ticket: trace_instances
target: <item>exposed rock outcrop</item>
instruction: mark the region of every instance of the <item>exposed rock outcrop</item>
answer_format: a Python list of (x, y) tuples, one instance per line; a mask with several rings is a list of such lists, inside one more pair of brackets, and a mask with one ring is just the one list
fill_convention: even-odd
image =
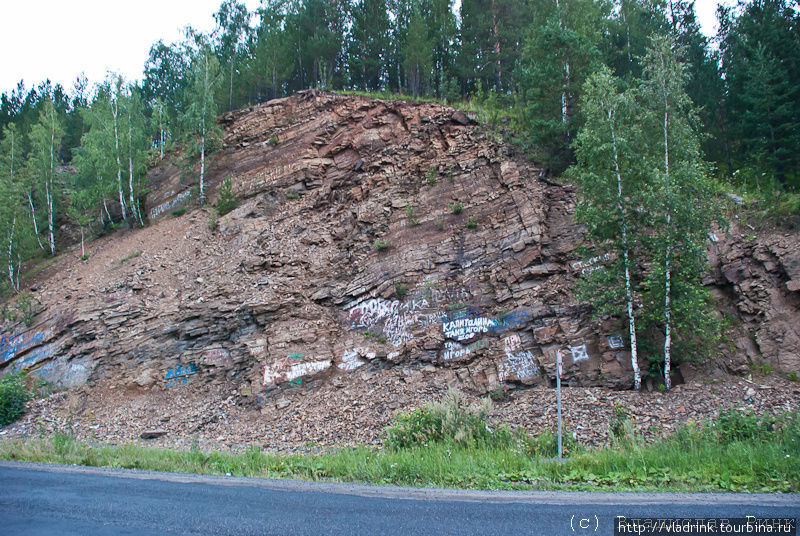
[[(230, 176), (241, 206), (210, 226), (211, 209), (200, 209), (175, 219), (169, 213), (196, 196), (191, 186), (182, 184), (179, 170), (166, 163), (154, 171), (147, 211), (153, 226), (95, 240), (86, 263), (69, 256), (59, 260), (36, 293), (44, 308), (31, 327), (7, 326), (0, 361), (5, 370), (31, 368), (56, 384), (70, 386), (107, 377), (132, 388), (171, 388), (195, 382), (234, 381), (241, 397), (255, 404), (286, 386), (355, 375), (358, 369), (437, 370), (447, 383), (482, 392), (499, 385), (509, 388), (551, 383), (558, 353), (563, 357), (565, 384), (625, 388), (632, 386), (630, 357), (622, 330), (612, 319), (592, 322), (585, 306), (575, 300), (572, 289), (581, 272), (603, 268), (604, 258), (582, 259), (577, 252), (583, 235), (573, 221), (574, 190), (543, 180), (543, 171), (520, 157), (463, 113), (441, 105), (306, 92), (222, 116), (225, 144), (209, 172), (211, 186)], [(765, 242), (744, 243), (735, 236), (720, 236), (712, 247), (716, 278), (710, 280), (746, 326), (759, 326), (752, 340), (742, 328), (736, 342), (738, 354), (727, 366), (736, 370), (759, 353), (783, 371), (800, 370), (798, 359), (798, 240), (776, 235)]]

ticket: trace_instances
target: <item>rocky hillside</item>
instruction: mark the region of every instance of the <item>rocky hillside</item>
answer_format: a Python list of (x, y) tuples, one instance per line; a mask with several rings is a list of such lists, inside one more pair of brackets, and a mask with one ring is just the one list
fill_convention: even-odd
[[(572, 221), (575, 191), (547, 179), (540, 168), (520, 157), (462, 112), (437, 104), (307, 92), (222, 116), (225, 142), (208, 175), (212, 191), (228, 176), (241, 203), (234, 211), (215, 221), (211, 208), (191, 208), (197, 185), (184, 183), (178, 168), (166, 162), (152, 171), (153, 190), (148, 200), (150, 227), (108, 235), (91, 243), (87, 262), (71, 251), (50, 266), (32, 290), (40, 306), (30, 326), (5, 323), (0, 359), (3, 370), (30, 369), (59, 386), (90, 385), (109, 402), (95, 404), (98, 412), (142, 396), (169, 404), (191, 392), (214, 393), (223, 403), (251, 410), (291, 411), (286, 395), (299, 396), (312, 409), (330, 389), (343, 389), (367, 406), (380, 398), (388, 412), (424, 399), (437, 389), (415, 389), (413, 382), (425, 377), (427, 387), (454, 385), (476, 394), (551, 386), (558, 352), (563, 356), (566, 385), (626, 389), (632, 386), (630, 358), (620, 324), (612, 319), (594, 322), (572, 291), (582, 271), (602, 269), (604, 258), (580, 258), (581, 230)], [(796, 234), (777, 230), (751, 238), (742, 224), (711, 236), (713, 275), (706, 280), (733, 321), (725, 359), (710, 365), (710, 371), (743, 372), (762, 360), (779, 372), (800, 371), (800, 248)], [(403, 397), (385, 398), (394, 389), (405, 389)], [(185, 216), (171, 214), (184, 204), (190, 207)], [(357, 405), (336, 410), (359, 413)], [(683, 368), (686, 379), (697, 372)]]

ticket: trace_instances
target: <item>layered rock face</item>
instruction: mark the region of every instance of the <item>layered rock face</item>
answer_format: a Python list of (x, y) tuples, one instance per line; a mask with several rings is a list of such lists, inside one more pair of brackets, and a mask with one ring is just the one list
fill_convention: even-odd
[[(209, 207), (172, 218), (171, 211), (197, 197), (196, 185), (183, 185), (179, 169), (166, 164), (154, 170), (148, 208), (151, 227), (95, 240), (86, 263), (66, 255), (35, 292), (43, 307), (30, 328), (9, 326), (0, 361), (6, 370), (30, 368), (59, 385), (73, 385), (106, 377), (125, 385), (170, 388), (190, 382), (234, 381), (240, 395), (255, 401), (274, 390), (297, 384), (356, 378), (358, 369), (433, 369), (443, 373), (447, 382), (479, 392), (552, 383), (558, 355), (562, 356), (565, 384), (629, 388), (633, 382), (625, 332), (615, 320), (592, 321), (585, 306), (577, 302), (572, 290), (581, 273), (603, 268), (605, 258), (582, 259), (578, 252), (583, 233), (573, 222), (574, 190), (548, 181), (541, 170), (512, 151), (460, 111), (437, 104), (382, 100), (317, 92), (307, 92), (222, 116), (225, 143), (208, 174), (212, 188), (229, 176), (241, 205), (229, 214), (215, 220)], [(785, 370), (797, 370), (798, 291), (786, 283), (798, 250), (769, 250), (762, 263), (758, 249), (739, 249), (742, 269), (756, 270), (768, 296), (733, 276), (736, 258), (727, 252), (735, 241), (722, 236), (714, 246), (720, 252), (716, 282), (737, 315), (763, 322), (754, 346), (740, 345), (763, 355)], [(775, 327), (765, 307), (784, 320), (778, 334)]]

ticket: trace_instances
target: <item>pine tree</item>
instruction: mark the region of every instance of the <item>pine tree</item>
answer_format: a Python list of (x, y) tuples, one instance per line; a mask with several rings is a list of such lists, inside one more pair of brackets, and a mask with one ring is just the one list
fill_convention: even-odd
[(372, 91), (380, 89), (385, 81), (385, 69), (389, 46), (389, 23), (388, 12), (385, 0), (361, 0), (354, 5), (352, 12), (352, 26), (348, 46), (348, 68), (351, 87)]
[(406, 77), (409, 92), (415, 97), (420, 96), (427, 88), (430, 80), (432, 61), (431, 44), (427, 37), (427, 31), (422, 15), (416, 9), (411, 17), (406, 38), (406, 47), (403, 52)]
[(587, 78), (600, 64), (601, 23), (607, 15), (603, 10), (603, 4), (595, 0), (548, 0), (537, 5), (521, 56), (518, 69), (521, 89), (523, 93), (525, 120), (530, 142), (541, 160), (558, 174), (573, 160), (570, 146), (580, 124), (575, 105), (580, 96), (580, 89)]

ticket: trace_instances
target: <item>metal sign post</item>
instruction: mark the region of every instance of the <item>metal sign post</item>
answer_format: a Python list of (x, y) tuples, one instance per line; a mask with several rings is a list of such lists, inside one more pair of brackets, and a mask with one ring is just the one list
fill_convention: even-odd
[(562, 458), (562, 428), (561, 405), (561, 386), (562, 364), (562, 358), (560, 350), (557, 353), (557, 372), (556, 376), (557, 386), (557, 409), (558, 431), (558, 457), (560, 461)]

